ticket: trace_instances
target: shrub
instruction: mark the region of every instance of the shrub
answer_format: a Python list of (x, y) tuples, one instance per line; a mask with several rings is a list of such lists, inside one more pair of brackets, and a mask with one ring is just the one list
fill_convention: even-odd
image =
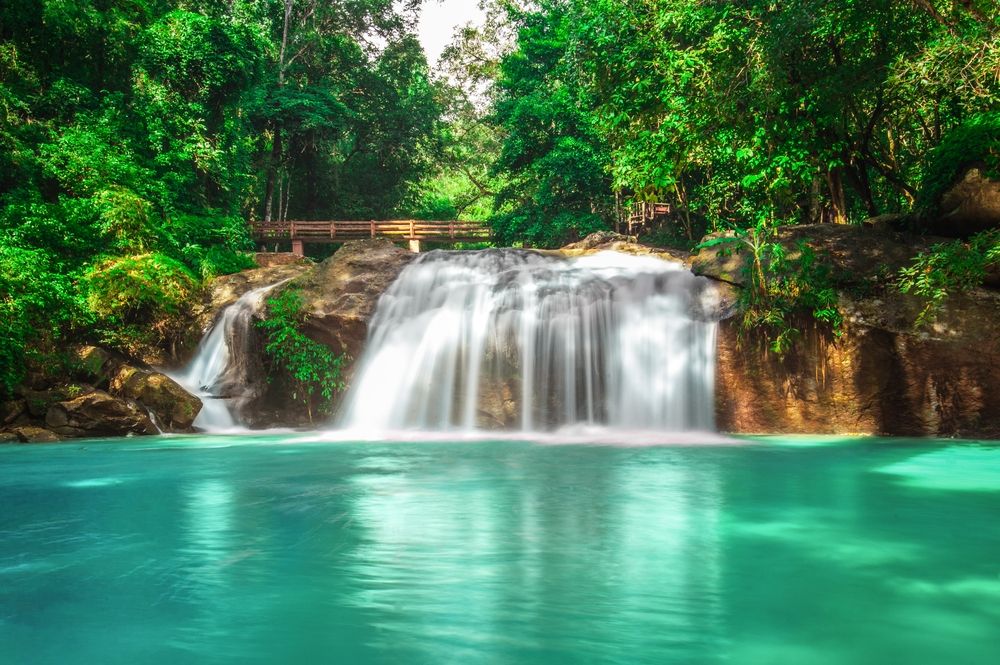
[(986, 176), (1000, 177), (1000, 110), (977, 115), (945, 135), (940, 144), (929, 153), (927, 166), (922, 182), (918, 207), (926, 213), (935, 214), (943, 194), (952, 187), (964, 169), (974, 165), (984, 166)]
[(935, 245), (928, 251), (921, 253), (914, 258), (911, 266), (904, 268), (900, 271), (898, 285), (901, 291), (923, 297), (926, 302), (915, 323), (917, 327), (924, 326), (935, 319), (944, 301), (950, 293), (967, 291), (981, 285), (989, 269), (1000, 265), (1000, 228), (973, 235), (967, 242), (959, 240)]
[(0, 245), (0, 393), (9, 394), (23, 378), (30, 349), (38, 349), (58, 336), (62, 325), (71, 319), (74, 308), (69, 281), (63, 276), (53, 271), (49, 256), (44, 251)]
[(125, 350), (131, 350), (137, 344), (154, 344), (165, 339), (175, 323), (176, 316), (195, 294), (198, 285), (195, 276), (181, 263), (162, 254), (149, 253), (138, 255), (112, 258), (96, 264), (84, 273), (82, 283), (86, 307), (95, 318), (98, 331), (105, 341)]
[(257, 324), (264, 331), (266, 338), (265, 350), (272, 364), (291, 385), (293, 399), (304, 403), (310, 422), (313, 422), (314, 409), (325, 415), (329, 414), (334, 394), (343, 390), (345, 386), (342, 377), (343, 366), (347, 359), (345, 354), (335, 354), (327, 347), (309, 338), (300, 331), (299, 326), (303, 319), (301, 298), (296, 290), (289, 288), (277, 296), (267, 300), (267, 316)]

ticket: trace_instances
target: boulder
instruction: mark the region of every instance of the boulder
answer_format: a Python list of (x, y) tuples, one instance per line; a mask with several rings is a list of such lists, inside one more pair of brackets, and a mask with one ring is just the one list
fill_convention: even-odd
[(20, 442), (25, 443), (38, 443), (55, 442), (63, 439), (59, 435), (47, 429), (33, 426), (21, 426), (12, 430)]
[(603, 251), (612, 251), (641, 256), (654, 256), (663, 260), (686, 264), (689, 259), (688, 253), (679, 250), (658, 248), (640, 244), (632, 237), (609, 231), (600, 231), (591, 234), (577, 242), (567, 245), (556, 251), (562, 255), (571, 257), (585, 255)]
[(966, 237), (989, 229), (1000, 228), (1000, 180), (988, 177), (977, 167), (967, 169), (959, 181), (942, 195), (938, 210), (938, 214), (929, 225), (932, 233), (949, 237)]
[(344, 351), (353, 359), (360, 355), (367, 334), (369, 321), (381, 296), (405, 267), (416, 255), (384, 239), (348, 241), (332, 256), (321, 263), (313, 270), (293, 280), (287, 286), (299, 289), (307, 319), (303, 331), (307, 336), (329, 347), (336, 353)]
[(0, 402), (0, 426), (8, 425), (14, 422), (27, 411), (27, 404), (25, 400), (20, 399), (6, 401)]
[[(291, 263), (282, 263), (218, 277), (211, 281), (204, 293), (203, 300), (195, 305), (191, 314), (194, 320), (195, 344), (210, 328), (221, 310), (234, 303), (249, 291), (301, 275), (313, 268), (313, 264), (307, 260)], [(194, 350), (193, 345), (189, 351)]]
[(95, 391), (76, 398), (55, 404), (50, 407), (45, 417), (46, 426), (58, 434), (66, 436), (122, 436), (130, 434), (155, 434), (159, 433), (147, 414), (134, 404), (115, 397), (103, 391)]
[(99, 386), (106, 384), (110, 377), (124, 361), (119, 355), (102, 348), (90, 345), (82, 345), (70, 349), (71, 361), (74, 365), (78, 376)]
[(66, 384), (44, 390), (22, 389), (22, 395), (26, 404), (28, 414), (34, 418), (43, 419), (53, 404), (85, 395), (94, 391), (94, 387), (87, 384)]
[(159, 372), (123, 365), (109, 382), (109, 391), (112, 395), (137, 402), (145, 408), (163, 431), (176, 432), (188, 431), (202, 407), (202, 400), (188, 392), (171, 378)]
[(0, 431), (0, 444), (7, 443), (15, 443), (20, 441), (19, 437), (15, 432), (11, 431)]

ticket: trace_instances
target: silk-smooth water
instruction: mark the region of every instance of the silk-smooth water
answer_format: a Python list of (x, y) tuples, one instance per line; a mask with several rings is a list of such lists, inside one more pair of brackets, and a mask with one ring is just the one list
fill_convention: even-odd
[(529, 432), (573, 427), (604, 426), (659, 430), (709, 430), (713, 429), (716, 320), (721, 316), (719, 295), (710, 279), (694, 276), (681, 265), (650, 257), (607, 252), (569, 259), (526, 250), (496, 249), (473, 252), (428, 252), (408, 265), (379, 301), (366, 347), (343, 407), (339, 425), (360, 433), (381, 433), (397, 430), (442, 430), (513, 429)]
[(491, 441), (382, 443), (323, 442), (299, 434), (89, 442), (0, 447), (0, 662), (13, 664), (350, 663), (519, 663), (651, 663), (990, 665), (1000, 661), (1000, 447), (995, 444), (893, 440), (764, 439), (729, 444), (639, 447)]

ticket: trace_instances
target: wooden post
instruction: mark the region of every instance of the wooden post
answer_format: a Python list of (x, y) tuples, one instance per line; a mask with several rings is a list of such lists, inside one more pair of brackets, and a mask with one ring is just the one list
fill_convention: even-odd
[(370, 225), (371, 231), (371, 237), (373, 240), (376, 236), (376, 223), (375, 221), (371, 221), (371, 227)]
[(304, 257), (304, 244), (302, 240), (292, 240), (292, 252), (295, 256)]
[(414, 220), (409, 220), (409, 235), (411, 242), (411, 251), (415, 251), (415, 252), (419, 253), (419, 242), (417, 245), (417, 249), (415, 250), (412, 249), (413, 247), (412, 241), (415, 240), (414, 225)]

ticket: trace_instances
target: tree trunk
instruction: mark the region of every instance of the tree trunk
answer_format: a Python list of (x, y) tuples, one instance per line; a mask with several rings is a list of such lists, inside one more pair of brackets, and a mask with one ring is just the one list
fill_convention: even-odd
[[(272, 121), (273, 138), (265, 192), (264, 223), (272, 221), (273, 202), (276, 180), (283, 150), (280, 126), (277, 121)], [(294, 2), (294, 0), (284, 0), (284, 10), (282, 38), (278, 62), (278, 79), (277, 83), (279, 90), (283, 87), (285, 79), (286, 57), (289, 29)], [(279, 199), (279, 218), (281, 203)]]
[(832, 222), (839, 224), (846, 224), (848, 220), (847, 217), (846, 204), (841, 173), (839, 168), (831, 169), (827, 174), (827, 179), (830, 196), (830, 201), (832, 216)]

